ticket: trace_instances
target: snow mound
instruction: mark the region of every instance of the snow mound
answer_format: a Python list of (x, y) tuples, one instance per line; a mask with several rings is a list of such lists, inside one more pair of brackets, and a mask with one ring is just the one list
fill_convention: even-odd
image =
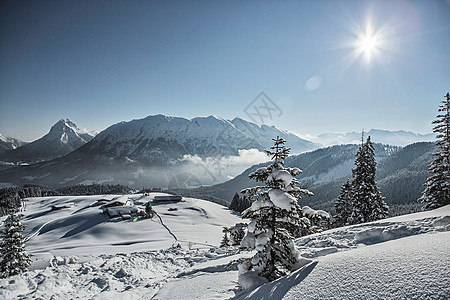
[(353, 249), (368, 245), (376, 244), (409, 236), (427, 233), (432, 233), (450, 230), (450, 205), (431, 212), (424, 212), (382, 220), (374, 222), (344, 227), (326, 231), (322, 233), (306, 236), (296, 240), (296, 246), (302, 252), (302, 256), (309, 258), (313, 258), (334, 252)]

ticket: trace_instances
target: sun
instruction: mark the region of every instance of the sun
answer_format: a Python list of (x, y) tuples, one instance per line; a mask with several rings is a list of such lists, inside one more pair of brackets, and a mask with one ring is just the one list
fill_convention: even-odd
[(377, 44), (378, 40), (377, 37), (373, 36), (362, 36), (357, 42), (359, 45), (360, 51), (362, 51), (364, 53), (370, 53), (376, 50), (377, 48)]
[(356, 36), (353, 46), (356, 57), (362, 57), (367, 64), (371, 63), (375, 56), (379, 56), (382, 48), (383, 42), (382, 35), (381, 37), (380, 31), (374, 32), (370, 26), (364, 31), (360, 31)]
[(343, 62), (345, 70), (355, 64), (367, 70), (383, 70), (390, 73), (389, 67), (391, 63), (400, 50), (401, 42), (396, 32), (398, 25), (394, 22), (390, 20), (381, 20), (374, 12), (369, 12), (365, 15), (361, 16), (363, 18), (357, 21), (352, 19), (346, 28), (347, 35), (338, 48), (339, 49), (345, 49), (346, 53), (339, 62)]

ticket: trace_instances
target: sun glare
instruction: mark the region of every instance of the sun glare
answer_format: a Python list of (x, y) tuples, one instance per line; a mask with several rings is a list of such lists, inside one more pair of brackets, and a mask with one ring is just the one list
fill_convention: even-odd
[(379, 36), (376, 32), (374, 34), (369, 28), (366, 32), (358, 34), (354, 45), (355, 49), (355, 52), (358, 57), (363, 57), (366, 63), (369, 64), (372, 62), (374, 56), (378, 55), (380, 51), (381, 44), (382, 42)]
[(374, 34), (369, 31), (359, 36), (356, 42), (356, 50), (359, 54), (359, 55), (363, 57), (366, 63), (370, 64), (374, 56), (378, 54), (380, 49), (380, 41), (376, 34)]
[(364, 36), (359, 39), (358, 42), (360, 50), (365, 53), (366, 52), (370, 52), (374, 51), (377, 47), (377, 43), (378, 41), (376, 37), (374, 36)]

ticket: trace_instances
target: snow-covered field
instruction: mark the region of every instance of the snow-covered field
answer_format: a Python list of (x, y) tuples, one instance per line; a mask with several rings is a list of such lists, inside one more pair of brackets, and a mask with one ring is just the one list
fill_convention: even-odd
[[(144, 204), (162, 193), (153, 193), (148, 196), (140, 194), (135, 195), (77, 196), (30, 198), (26, 201), (24, 224), (28, 225), (24, 234), (31, 237), (27, 244), (28, 251), (39, 257), (46, 257), (54, 255), (93, 254), (102, 254), (129, 253), (137, 251), (166, 249), (179, 243), (182, 247), (219, 246), (222, 235), (222, 227), (232, 225), (241, 220), (224, 207), (204, 200), (186, 198), (180, 203), (153, 203), (153, 208), (161, 218), (155, 217), (151, 219), (124, 220), (120, 217), (110, 219), (102, 212), (100, 200), (105, 202), (112, 200), (133, 203), (135, 208), (144, 209)], [(70, 206), (56, 211), (51, 210), (51, 206)], [(129, 210), (129, 206), (124, 206), (121, 210)]]
[[(158, 194), (151, 195), (55, 197), (31, 198), (26, 201), (24, 224), (28, 226), (24, 234), (30, 237), (26, 249), (34, 255), (31, 271), (21, 275), (0, 280), (0, 299), (228, 299), (320, 299), (391, 298), (400, 299), (425, 298), (448, 299), (450, 294), (450, 206), (431, 211), (387, 219), (371, 223), (340, 228), (298, 239), (296, 243), (310, 263), (291, 275), (260, 287), (255, 290), (240, 293), (236, 290), (237, 270), (226, 271), (225, 266), (231, 261), (241, 256), (232, 248), (218, 248), (222, 235), (222, 226), (230, 226), (243, 221), (223, 207), (206, 201), (188, 198), (178, 203), (153, 204), (153, 208), (161, 218), (130, 220), (110, 219), (102, 213), (98, 200), (116, 200), (133, 202), (138, 208)], [(52, 211), (52, 205), (69, 207)]]

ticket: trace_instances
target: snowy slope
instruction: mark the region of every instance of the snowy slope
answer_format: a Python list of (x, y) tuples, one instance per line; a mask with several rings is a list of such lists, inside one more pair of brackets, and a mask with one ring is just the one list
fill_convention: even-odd
[(80, 147), (91, 140), (97, 133), (88, 131), (79, 127), (68, 119), (62, 119), (52, 126), (48, 134), (33, 142), (25, 145), (5, 152), (0, 155), (0, 161), (9, 162), (20, 162), (33, 163), (33, 162), (50, 160), (67, 154)]
[[(208, 247), (206, 241), (217, 246), (222, 225), (229, 226), (238, 219), (220, 207), (200, 200), (189, 199), (184, 203), (155, 206), (167, 226), (180, 239), (186, 240), (197, 239), (198, 244), (181, 242), (181, 248), (164, 248), (174, 242), (173, 237), (161, 228), (161, 224), (153, 220), (107, 222), (83, 227), (84, 222), (73, 224), (71, 216), (89, 215), (99, 207), (88, 205), (106, 196), (39, 198), (28, 201), (25, 212), (27, 216), (24, 223), (28, 224), (27, 233), (41, 232), (29, 240), (27, 245), (35, 260), (30, 272), (7, 279), (0, 280), (0, 298), (9, 299), (43, 298), (68, 299), (229, 299), (237, 293), (235, 299), (378, 299), (386, 298), (405, 299), (447, 299), (450, 294), (449, 274), (450, 256), (450, 206), (427, 212), (419, 213), (336, 229), (298, 239), (296, 244), (311, 263), (290, 275), (251, 291), (240, 293), (236, 290), (237, 271), (224, 269), (228, 262), (245, 254), (237, 254), (235, 249)], [(73, 207), (65, 210), (49, 212), (47, 204), (75, 203)], [(49, 227), (38, 228), (50, 220)], [(139, 238), (136, 233), (136, 229), (144, 232)], [(140, 195), (131, 197), (138, 203)], [(168, 209), (181, 205), (177, 211)], [(61, 238), (71, 231), (75, 234)], [(64, 238), (72, 241), (64, 245)], [(92, 214), (89, 222), (97, 219)], [(63, 249), (62, 245), (74, 247)], [(138, 240), (144, 242), (132, 244)]]

